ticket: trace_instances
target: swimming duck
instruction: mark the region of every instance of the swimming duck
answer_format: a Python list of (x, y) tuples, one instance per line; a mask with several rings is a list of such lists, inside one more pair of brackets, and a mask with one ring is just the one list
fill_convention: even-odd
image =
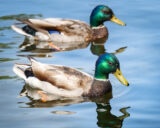
[(120, 70), (120, 65), (118, 60), (116, 56), (112, 54), (108, 53), (104, 53), (106, 54), (101, 55), (96, 62), (95, 73), (94, 77), (86, 73), (70, 67), (60, 65), (56, 65), (44, 64), (37, 61), (31, 57), (30, 56), (28, 57), (31, 63), (32, 64), (18, 64), (18, 63), (14, 65), (13, 70), (18, 76), (25, 80), (26, 84), (33, 88), (40, 89), (38, 90), (43, 91), (39, 93), (41, 94), (44, 100), (47, 97), (42, 93), (46, 93), (54, 95), (60, 97), (74, 98), (75, 97), (97, 97), (105, 94), (111, 91), (111, 86), (110, 82), (108, 78), (110, 73), (113, 73), (120, 82), (125, 85), (128, 86), (129, 84), (122, 74)]
[(90, 16), (90, 25), (89, 25), (84, 22), (77, 20), (65, 19), (57, 18), (37, 19), (17, 19), (24, 24), (28, 24), (27, 25), (21, 28), (15, 25), (12, 25), (11, 28), (17, 32), (24, 35), (30, 39), (31, 40), (47, 41), (60, 42), (75, 42), (79, 41), (83, 42), (94, 41), (94, 40), (106, 37), (108, 37), (108, 31), (106, 27), (102, 24), (106, 21), (111, 21), (123, 26), (125, 26), (125, 23), (116, 18), (113, 12), (108, 6), (104, 5), (97, 5), (93, 10)]

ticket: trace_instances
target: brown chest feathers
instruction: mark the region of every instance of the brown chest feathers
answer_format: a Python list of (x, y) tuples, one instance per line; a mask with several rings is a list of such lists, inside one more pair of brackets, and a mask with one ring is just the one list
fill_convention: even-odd
[(112, 88), (111, 84), (109, 80), (107, 81), (102, 81), (94, 79), (92, 85), (90, 86), (92, 86), (87, 94), (83, 94), (84, 97), (96, 97), (101, 96), (109, 92), (111, 92)]
[(105, 26), (101, 26), (99, 27), (94, 27), (92, 28), (93, 34), (93, 38), (92, 36), (93, 40), (101, 39), (102, 38), (106, 38), (107, 40), (108, 36), (108, 30)]

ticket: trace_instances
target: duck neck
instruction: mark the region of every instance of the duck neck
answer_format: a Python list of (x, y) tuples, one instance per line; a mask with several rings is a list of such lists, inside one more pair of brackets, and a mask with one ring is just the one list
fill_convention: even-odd
[(97, 79), (103, 80), (107, 80), (109, 78), (109, 74), (105, 74), (98, 71), (95, 71), (95, 73), (94, 77)]
[(103, 21), (99, 21), (95, 18), (90, 18), (90, 26), (93, 27), (97, 27), (101, 25), (103, 25)]
[(90, 26), (93, 27), (97, 27), (104, 24), (102, 23), (104, 22), (93, 21), (95, 20), (91, 21), (93, 20), (90, 21)]

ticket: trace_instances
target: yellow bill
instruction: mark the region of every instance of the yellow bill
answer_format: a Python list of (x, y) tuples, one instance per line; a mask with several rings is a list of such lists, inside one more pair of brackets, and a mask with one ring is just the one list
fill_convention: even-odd
[(126, 26), (126, 24), (117, 18), (113, 15), (111, 19), (109, 20), (120, 25), (125, 26)]
[(115, 73), (113, 73), (118, 80), (123, 84), (127, 86), (129, 86), (129, 84), (127, 80), (125, 79), (120, 70), (121, 69), (117, 69)]

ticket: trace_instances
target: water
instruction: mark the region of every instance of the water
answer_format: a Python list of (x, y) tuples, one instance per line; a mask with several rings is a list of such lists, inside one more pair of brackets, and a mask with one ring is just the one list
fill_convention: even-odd
[[(138, 0), (130, 1), (126, 0), (116, 1), (102, 1), (96, 0), (92, 1), (86, 0), (77, 1), (71, 0), (53, 0), (55, 1), (47, 0), (46, 1), (40, 0), (16, 0), (12, 1), (7, 0), (1, 1), (0, 8), (0, 80), (0, 127), (5, 128), (13, 127), (20, 128), (26, 127), (35, 128), (49, 127), (60, 128), (78, 128), (85, 127), (89, 128), (104, 127), (143, 128), (156, 128), (160, 127), (160, 102), (159, 85), (160, 81), (159, 66), (160, 45), (159, 43), (160, 39), (159, 24), (160, 20), (159, 15), (160, 11), (159, 7), (160, 1), (156, 0), (152, 1)], [(130, 83), (129, 87), (122, 86), (111, 74), (110, 79), (113, 86), (112, 97), (99, 99), (97, 98), (90, 101), (62, 100), (45, 103), (34, 101), (27, 97), (23, 97), (19, 98), (21, 91), (25, 86), (24, 81), (18, 78), (12, 71), (13, 64), (17, 62), (28, 62), (24, 55), (33, 55), (40, 61), (46, 63), (61, 64), (77, 68), (92, 75), (94, 74), (94, 66), (97, 56), (93, 51), (90, 45), (82, 49), (77, 49), (58, 53), (49, 51), (23, 51), (18, 48), (24, 40), (24, 37), (11, 30), (9, 26), (16, 22), (15, 18), (22, 18), (27, 17), (36, 18), (59, 17), (83, 20), (89, 24), (89, 16), (92, 8), (99, 4), (106, 4), (112, 8), (116, 16), (127, 24), (126, 28), (110, 22), (105, 23), (109, 30), (109, 38), (105, 45), (101, 51), (104, 52), (104, 47), (107, 52), (113, 52), (122, 47), (128, 47), (121, 53), (117, 54), (121, 64), (121, 69), (123, 74)]]

